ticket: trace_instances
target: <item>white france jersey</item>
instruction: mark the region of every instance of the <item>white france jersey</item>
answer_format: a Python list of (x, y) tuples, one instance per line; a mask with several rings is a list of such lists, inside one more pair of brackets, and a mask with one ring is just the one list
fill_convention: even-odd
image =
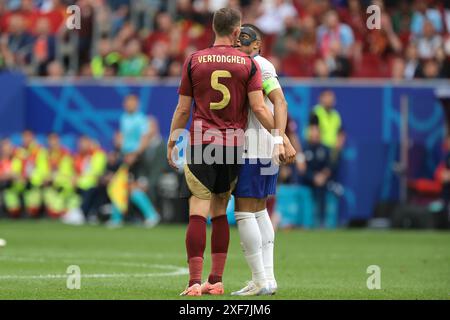
[[(271, 158), (274, 144), (273, 141), (273, 137), (270, 132), (266, 130), (257, 118), (251, 109), (249, 107), (248, 121), (246, 133), (245, 146), (246, 152), (244, 158), (250, 158), (269, 159)], [(261, 69), (266, 108), (267, 106), (273, 115), (274, 113), (274, 107), (268, 96), (269, 93), (275, 89), (281, 88), (276, 71), (272, 63), (265, 58), (259, 55), (258, 55), (253, 58), (258, 64)]]

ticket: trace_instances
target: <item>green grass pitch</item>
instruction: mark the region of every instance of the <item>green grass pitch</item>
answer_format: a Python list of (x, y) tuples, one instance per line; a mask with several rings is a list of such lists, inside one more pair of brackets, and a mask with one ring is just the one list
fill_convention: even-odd
[[(7, 246), (0, 248), (0, 299), (182, 299), (178, 295), (186, 285), (187, 274), (184, 244), (185, 226), (175, 225), (164, 225), (149, 229), (132, 226), (112, 230), (101, 226), (89, 226), (75, 227), (47, 221), (17, 221), (1, 220), (0, 225), (0, 238), (7, 239)], [(276, 240), (275, 262), (279, 291), (274, 297), (257, 297), (264, 299), (450, 299), (450, 232), (376, 231), (362, 230), (306, 231), (296, 230), (287, 232), (281, 231), (277, 233)], [(232, 227), (230, 249), (224, 279), (226, 294), (219, 299), (235, 299), (228, 294), (240, 287), (251, 277), (242, 254), (236, 229)], [(67, 275), (66, 270), (69, 265), (77, 265), (82, 269), (81, 288), (77, 290), (70, 290), (66, 288)], [(366, 284), (368, 276), (366, 272), (368, 265), (378, 265), (381, 269), (381, 290), (368, 290)], [(207, 247), (204, 277), (209, 269), (209, 247)], [(199, 299), (210, 299), (215, 297), (204, 296)]]

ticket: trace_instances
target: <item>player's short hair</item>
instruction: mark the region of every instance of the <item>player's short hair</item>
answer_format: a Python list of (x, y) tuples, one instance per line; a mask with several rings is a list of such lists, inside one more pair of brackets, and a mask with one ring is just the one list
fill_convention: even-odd
[(241, 19), (242, 17), (241, 12), (237, 10), (232, 8), (221, 8), (214, 13), (213, 20), (213, 28), (215, 32), (218, 36), (226, 36), (231, 35), (235, 28), (240, 26)]

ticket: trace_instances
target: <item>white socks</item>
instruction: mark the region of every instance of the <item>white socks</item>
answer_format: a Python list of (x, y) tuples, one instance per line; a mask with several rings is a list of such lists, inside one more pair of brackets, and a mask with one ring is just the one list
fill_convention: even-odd
[(274, 239), (275, 235), (273, 226), (268, 213), (267, 209), (263, 210), (255, 213), (256, 220), (258, 224), (261, 236), (262, 242), (262, 253), (265, 270), (265, 273), (267, 280), (271, 281), (275, 280), (274, 273), (274, 264), (273, 255), (274, 249)]
[(266, 285), (266, 277), (264, 264), (262, 250), (262, 239), (259, 227), (254, 213), (246, 212), (235, 212), (235, 216), (238, 228), (242, 248), (247, 262), (252, 272), (252, 279), (257, 285), (264, 286)]

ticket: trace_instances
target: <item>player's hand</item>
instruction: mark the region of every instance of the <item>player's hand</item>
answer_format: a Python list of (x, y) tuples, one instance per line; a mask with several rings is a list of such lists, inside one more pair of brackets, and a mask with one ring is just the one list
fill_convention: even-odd
[(167, 148), (167, 160), (170, 166), (171, 167), (176, 170), (178, 170), (179, 169), (175, 162), (176, 161), (178, 160), (178, 147), (177, 149), (176, 145), (168, 145)]
[(296, 155), (296, 151), (295, 149), (288, 138), (286, 136), (284, 139), (285, 154), (285, 158), (284, 163), (286, 164), (290, 164), (295, 162)]
[(279, 165), (285, 161), (285, 148), (283, 144), (275, 144), (274, 147), (272, 159), (275, 163), (277, 165)]

